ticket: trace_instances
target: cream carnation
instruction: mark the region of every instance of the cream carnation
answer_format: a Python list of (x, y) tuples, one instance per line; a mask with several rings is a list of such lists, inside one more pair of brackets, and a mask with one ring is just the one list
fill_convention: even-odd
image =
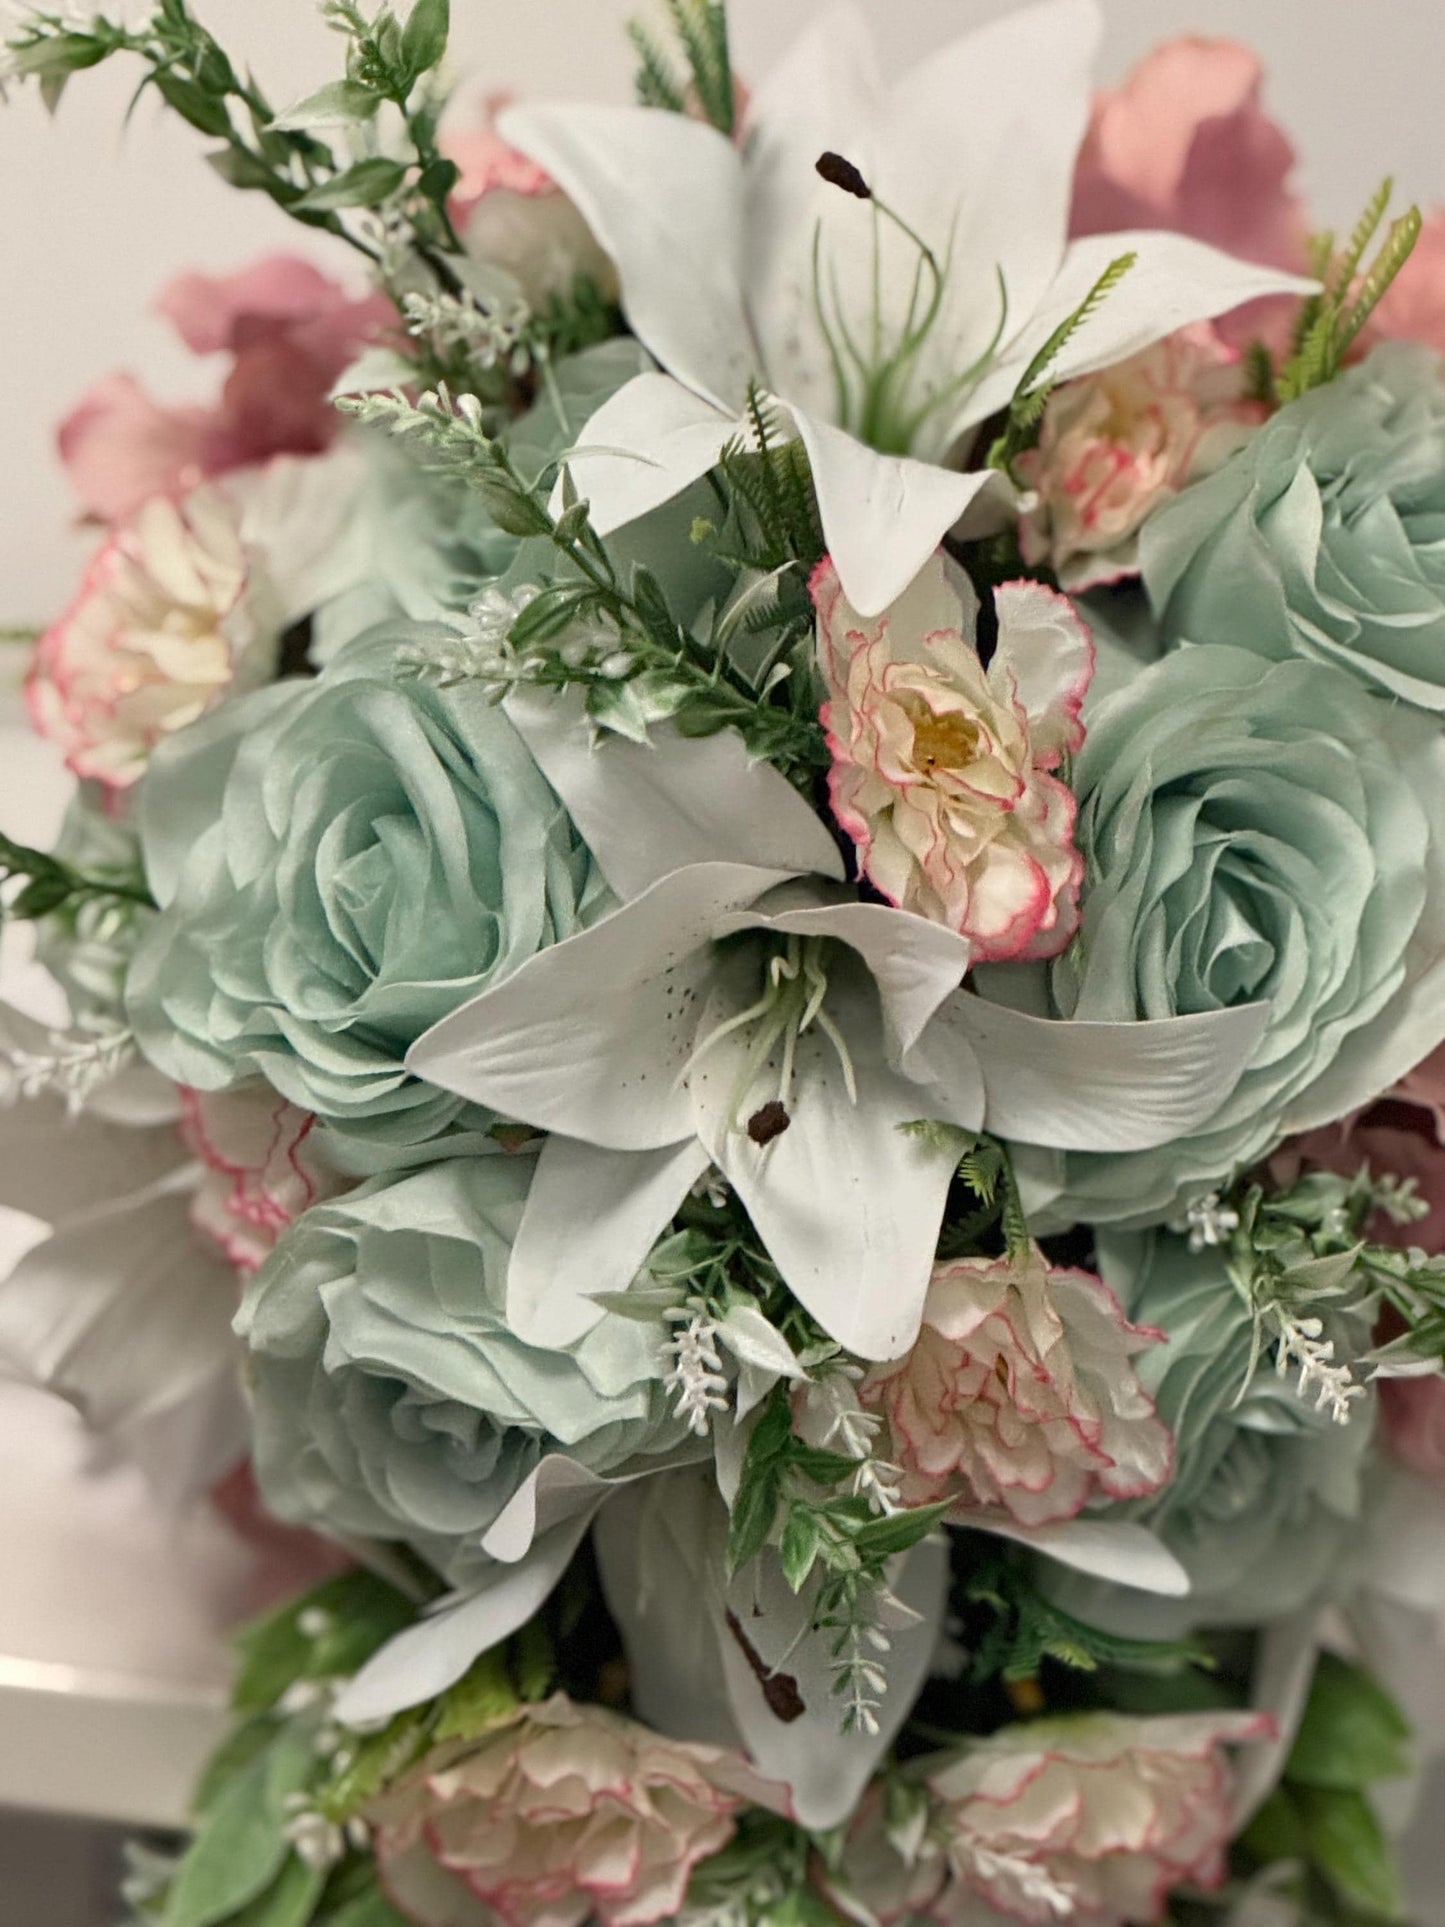
[(825, 560), (813, 578), (820, 664), (830, 695), (822, 713), (833, 758), (830, 788), (835, 816), (857, 845), (863, 874), (889, 901), (968, 935), (977, 961), (1053, 956), (1065, 947), (1076, 929), (1083, 864), (1072, 840), (1077, 806), (1055, 769), (1084, 740), (1079, 712), (1094, 669), (1090, 634), (1066, 599), (1028, 581), (997, 589), (998, 645), (986, 669), (973, 643), (979, 604), (966, 580), (940, 554), (884, 616), (866, 620), (847, 602), (832, 563)]
[(1163, 1335), (1128, 1324), (1115, 1297), (1097, 1278), (1077, 1270), (1051, 1270), (1035, 1246), (1022, 1259), (969, 1259), (940, 1264), (933, 1273), (918, 1343), (899, 1363), (874, 1369), (859, 1390), (863, 1405), (886, 1416), (889, 1437), (884, 1455), (901, 1470), (901, 1497), (912, 1506), (953, 1498), (966, 1508), (1001, 1507), (1020, 1524), (1034, 1525), (1074, 1517), (1092, 1498), (1131, 1499), (1158, 1491), (1171, 1474), (1174, 1442), (1140, 1383), (1131, 1358)]
[(233, 674), (233, 646), (226, 630), (245, 589), (247, 569), (236, 512), (222, 491), (205, 484), (178, 500), (154, 497), (108, 540), (93, 560), (74, 604), (40, 642), (26, 689), (33, 719), (40, 732), (58, 742), (75, 773), (122, 789), (137, 780), (154, 745), (200, 716), (228, 686)]
[(603, 1708), (578, 1706), (560, 1694), (545, 1703), (526, 1707), (480, 1740), (443, 1748), (379, 1801), (373, 1815), (381, 1879), (389, 1895), (423, 1927), (578, 1927), (593, 1919), (603, 1927), (646, 1927), (677, 1914), (695, 1868), (733, 1838), (736, 1811), (748, 1800), (773, 1802), (776, 1791), (760, 1781), (741, 1757), (718, 1749), (675, 1743)]
[(1034, 497), (1019, 530), (1024, 557), (1031, 565), (1048, 563), (1065, 588), (1075, 592), (1138, 573), (1138, 530), (1155, 508), (1187, 484), (1217, 469), (1265, 418), (1263, 406), (1245, 399), (1242, 358), (1222, 344), (1212, 328), (1202, 325), (1179, 332), (1127, 361), (1058, 389), (1045, 411), (1038, 445), (1018, 458), (1014, 472)]
[(833, 1881), (834, 1896), (858, 1918), (865, 1909), (875, 1920), (930, 1919), (946, 1927), (966, 1927), (997, 1916), (1047, 1927), (1065, 1919), (1086, 1919), (1100, 1927), (1136, 1927), (1162, 1921), (1170, 1892), (1184, 1884), (1212, 1891), (1224, 1878), (1232, 1824), (1232, 1775), (1220, 1747), (1269, 1737), (1272, 1721), (1248, 1712), (1142, 1718), (1100, 1714), (1013, 1725), (953, 1756), (926, 1763), (924, 1825), (912, 1831), (889, 1825), (884, 1804), (875, 1798), (861, 1809)]

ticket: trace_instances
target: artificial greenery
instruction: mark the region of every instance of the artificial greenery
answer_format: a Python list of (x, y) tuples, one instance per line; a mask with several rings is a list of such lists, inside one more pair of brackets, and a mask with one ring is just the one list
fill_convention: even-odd
[(1294, 1863), (1293, 1894), (1308, 1920), (1327, 1924), (1395, 1921), (1402, 1918), (1402, 1897), (1390, 1847), (1371, 1802), (1370, 1789), (1379, 1781), (1400, 1777), (1411, 1771), (1410, 1728), (1399, 1708), (1365, 1670), (1326, 1652), (1319, 1660), (1306, 1711), (1278, 1788), (1243, 1835), (1239, 1856), (1246, 1866), (1261, 1867), (1283, 1862)]
[(1009, 1685), (1037, 1679), (1047, 1660), (1074, 1672), (1091, 1673), (1102, 1669), (1172, 1678), (1192, 1668), (1211, 1669), (1215, 1663), (1209, 1649), (1196, 1640), (1144, 1641), (1116, 1636), (1065, 1613), (1039, 1593), (1033, 1579), (1033, 1559), (1025, 1552), (979, 1535), (971, 1535), (963, 1593), (969, 1605), (985, 1609), (986, 1620), (969, 1654), (969, 1677), (976, 1686), (998, 1679)]
[(468, 657), (465, 650), (436, 660), (437, 675), (490, 682), (498, 701), (513, 686), (584, 689), (588, 714), (600, 728), (644, 741), (650, 725), (669, 719), (685, 735), (704, 736), (734, 726), (755, 753), (807, 784), (828, 759), (813, 690), (774, 676), (760, 692), (716, 635), (695, 636), (676, 619), (654, 574), (639, 562), (624, 570), (616, 564), (562, 467), (559, 508), (519, 472), (504, 443), (492, 432), (477, 398), (441, 388), (412, 401), (401, 392), (346, 399), (341, 405), (363, 424), (385, 428), (433, 467), (446, 471), (478, 492), (494, 524), (507, 535), (550, 543), (557, 557), (558, 578), (515, 610), (505, 635)]
[(1017, 457), (1036, 442), (1048, 403), (1058, 383), (1051, 372), (1060, 354), (1136, 264), (1137, 256), (1132, 250), (1117, 257), (1108, 264), (1078, 306), (1050, 334), (1030, 360), (1010, 399), (1004, 428), (989, 451), (988, 465), (1008, 473)]
[(0, 916), (23, 920), (36, 920), (63, 913), (72, 914), (92, 903), (120, 903), (154, 909), (154, 901), (138, 871), (83, 871), (54, 856), (19, 843), (0, 832), (0, 887), (20, 881), (23, 887), (0, 905)]
[(1274, 399), (1284, 404), (1336, 378), (1373, 313), (1415, 249), (1423, 226), (1420, 210), (1414, 205), (1389, 223), (1370, 268), (1362, 273), (1366, 255), (1385, 221), (1394, 189), (1393, 180), (1387, 178), (1372, 198), (1343, 250), (1337, 253), (1333, 233), (1317, 235), (1311, 243), (1311, 267), (1322, 284), (1320, 292), (1305, 299), (1297, 316), (1289, 356), (1275, 375), (1266, 349), (1256, 344), (1251, 361), (1252, 385), (1256, 393), (1269, 394), (1271, 373)]
[(634, 20), (627, 28), (640, 60), (636, 89), (640, 104), (677, 113), (687, 112), (694, 103), (713, 126), (731, 138), (736, 130), (738, 103), (730, 56), (728, 22), (724, 0), (666, 0), (668, 22), (687, 73), (680, 75), (672, 57), (643, 22)]
[[(151, 15), (136, 29), (98, 13), (83, 28), (49, 9), (32, 10), (7, 40), (9, 67), (18, 78), (37, 82), (48, 105), (54, 110), (73, 76), (122, 53), (138, 57), (144, 70), (137, 97), (150, 88), (189, 124), (218, 144), (207, 158), (233, 187), (264, 193), (296, 221), (331, 233), (368, 257), (384, 283), (398, 230), (441, 287), (456, 295), (462, 286), (446, 257), (461, 250), (447, 206), (459, 172), (438, 150), (437, 134), (444, 97), (433, 82), (447, 45), (450, 0), (417, 0), (404, 23), (386, 5), (369, 15), (353, 0), (329, 0), (324, 13), (347, 41), (347, 75), (282, 115), (190, 10), (189, 0), (158, 0)], [(386, 104), (396, 107), (404, 135), (401, 153), (364, 152), (367, 131)], [(359, 224), (355, 216), (382, 217)]]

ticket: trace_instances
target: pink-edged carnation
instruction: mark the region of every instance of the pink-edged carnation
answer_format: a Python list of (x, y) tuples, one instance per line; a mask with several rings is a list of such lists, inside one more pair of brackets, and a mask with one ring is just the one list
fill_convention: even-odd
[(1375, 311), (1365, 332), (1365, 341), (1371, 344), (1384, 338), (1421, 342), (1445, 355), (1445, 207), (1435, 209), (1425, 220), (1414, 250)]
[(315, 1116), (286, 1101), (268, 1087), (258, 1085), (227, 1092), (181, 1091), (183, 1140), (207, 1170), (192, 1204), (192, 1221), (215, 1242), (238, 1269), (249, 1273), (258, 1270), (280, 1237), (310, 1205), (338, 1195), (348, 1184), (318, 1153), (314, 1139)]
[(1164, 1919), (1170, 1893), (1183, 1886), (1211, 1892), (1226, 1877), (1234, 1775), (1223, 1747), (1270, 1738), (1274, 1723), (1265, 1715), (1226, 1712), (1145, 1718), (1095, 1714), (1014, 1725), (922, 1768), (926, 1802), (913, 1829), (890, 1824), (886, 1804), (875, 1799), (862, 1806), (829, 1887), (850, 1912), (885, 1923), (921, 1918), (957, 1927), (998, 1916), (1043, 1927), (1078, 1918), (1107, 1927), (1147, 1927)]
[(1128, 1323), (1116, 1298), (1098, 1278), (1078, 1270), (1052, 1270), (1036, 1246), (1020, 1257), (942, 1262), (934, 1270), (917, 1344), (902, 1361), (874, 1368), (859, 1389), (862, 1404), (886, 1417), (887, 1437), (879, 1449), (901, 1472), (900, 1495), (911, 1506), (953, 1499), (962, 1510), (1000, 1509), (1020, 1524), (1036, 1525), (1074, 1517), (1094, 1498), (1129, 1499), (1156, 1492), (1172, 1474), (1173, 1440), (1140, 1382), (1132, 1359), (1163, 1335)]
[(1060, 387), (1048, 402), (1037, 445), (1016, 460), (1014, 473), (1033, 498), (1019, 528), (1023, 555), (1030, 564), (1048, 563), (1066, 589), (1075, 592), (1138, 574), (1138, 532), (1151, 513), (1181, 488), (1218, 468), (1266, 417), (1264, 405), (1246, 399), (1242, 357), (1205, 325), (1182, 330), (1121, 364)]
[(857, 845), (862, 874), (888, 901), (968, 935), (977, 961), (1047, 957), (1062, 951), (1076, 930), (1083, 861), (1074, 844), (1075, 798), (1054, 771), (1084, 740), (1080, 709), (1095, 666), (1091, 636), (1068, 600), (1030, 581), (1005, 584), (995, 592), (999, 642), (986, 669), (973, 643), (979, 604), (967, 579), (939, 554), (889, 611), (866, 619), (848, 603), (831, 560), (821, 563), (811, 583), (818, 620), (818, 658), (829, 694), (821, 714), (833, 759), (828, 783), (835, 817)]
[(357, 300), (303, 259), (280, 255), (228, 276), (183, 275), (165, 289), (157, 306), (196, 355), (226, 354), (232, 359), (219, 400), (212, 406), (165, 407), (153, 400), (130, 376), (112, 376), (94, 387), (60, 426), (59, 445), (73, 487), (87, 513), (109, 522), (129, 517), (155, 494), (180, 494), (202, 480), (282, 454), (315, 455), (331, 444), (342, 423), (329, 398), (331, 388), (363, 346), (397, 320), (389, 302), (377, 295)]
[(649, 1927), (678, 1913), (695, 1868), (732, 1840), (738, 1809), (748, 1803), (778, 1805), (779, 1790), (760, 1780), (740, 1754), (670, 1741), (616, 1713), (559, 1696), (521, 1709), (480, 1739), (444, 1746), (378, 1801), (372, 1813), (381, 1881), (391, 1900), (423, 1927), (578, 1927), (594, 1919), (602, 1927)]
[(137, 781), (155, 744), (200, 716), (232, 681), (235, 649), (228, 629), (246, 586), (247, 568), (236, 509), (221, 490), (206, 484), (177, 501), (154, 497), (106, 542), (90, 564), (75, 602), (39, 642), (27, 683), (27, 699), (36, 729), (59, 744), (73, 772), (119, 790)]
[(1076, 236), (1136, 229), (1164, 229), (1189, 235), (1245, 259), (1294, 271), (1304, 266), (1309, 223), (1302, 203), (1289, 184), (1296, 157), (1289, 139), (1261, 107), (1263, 71), (1254, 51), (1235, 41), (1184, 35), (1160, 45), (1134, 68), (1119, 88), (1099, 93), (1077, 165), (1071, 227)]

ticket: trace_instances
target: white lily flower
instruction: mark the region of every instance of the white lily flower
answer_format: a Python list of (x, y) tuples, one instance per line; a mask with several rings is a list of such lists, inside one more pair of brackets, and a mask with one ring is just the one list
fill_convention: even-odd
[(916, 1340), (956, 1153), (945, 1135), (905, 1129), (925, 1120), (1048, 1144), (1142, 1148), (1176, 1136), (1231, 1088), (1259, 1031), (1259, 1008), (1154, 1023), (1066, 1024), (1028, 1017), (958, 991), (971, 956), (967, 940), (920, 915), (855, 900), (821, 820), (771, 766), (752, 762), (732, 732), (709, 739), (708, 783), (699, 785), (698, 746), (663, 728), (644, 746), (611, 737), (590, 748), (576, 698), (511, 697), (508, 708), (623, 903), (594, 927), (549, 948), (427, 1032), (407, 1057), (414, 1074), (549, 1133), (510, 1262), (507, 1314), (524, 1339), (551, 1345), (570, 1343), (603, 1314), (594, 1299), (625, 1288), (701, 1173), (714, 1163), (737, 1192), (790, 1289), (839, 1343), (868, 1360), (899, 1358)]
[[(1050, 365), (1060, 379), (1118, 363), (1184, 324), (1222, 313), (1258, 296), (1314, 286), (1165, 232), (1066, 239), (1072, 177), (1087, 118), (1101, 16), (1095, 0), (1045, 0), (956, 40), (891, 87), (881, 82), (861, 12), (850, 4), (827, 11), (757, 92), (743, 149), (703, 123), (655, 109), (579, 105), (514, 107), (500, 121), (502, 135), (559, 181), (617, 266), (630, 325), (664, 372), (643, 374), (607, 403), (582, 432), (571, 472), (604, 535), (670, 499), (707, 471), (743, 427), (750, 382), (776, 398), (809, 454), (829, 549), (851, 604), (870, 617), (893, 602), (976, 498), (1001, 478), (953, 465), (973, 430), (1007, 403), (1034, 356), (1117, 256), (1135, 253), (1135, 267)], [(844, 157), (831, 185), (816, 169), (824, 153)]]

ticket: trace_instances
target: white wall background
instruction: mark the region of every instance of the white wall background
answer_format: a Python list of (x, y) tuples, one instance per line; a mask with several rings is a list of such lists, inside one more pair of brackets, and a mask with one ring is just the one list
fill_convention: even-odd
[[(53, 424), (92, 380), (111, 369), (130, 369), (170, 395), (205, 393), (212, 377), (174, 346), (148, 306), (159, 285), (184, 267), (223, 271), (273, 247), (298, 245), (297, 232), (262, 197), (231, 194), (202, 165), (202, 138), (165, 118), (150, 98), (122, 130), (133, 75), (117, 67), (78, 78), (53, 125), (29, 92), (0, 113), (0, 626), (47, 620), (67, 599), (87, 539), (68, 526), (72, 510), (52, 448)], [(1445, 201), (1445, 120), (1440, 104), (1445, 38), (1441, 0), (1102, 0), (1108, 23), (1102, 78), (1115, 79), (1156, 40), (1185, 31), (1238, 36), (1257, 46), (1271, 73), (1271, 102), (1301, 147), (1303, 180), (1322, 221), (1349, 222), (1385, 171), (1395, 171), (1404, 190), (1426, 201)], [(625, 92), (632, 64), (620, 23), (656, 0), (453, 0), (464, 99), (504, 87), (566, 95)], [(197, 10), (227, 43), (248, 55), (273, 98), (296, 98), (334, 70), (335, 47), (308, 0), (197, 0)], [(940, 37), (1007, 9), (1012, 0), (862, 0), (878, 18), (880, 38), (900, 65)], [(757, 72), (820, 0), (732, 0), (740, 68)], [(328, 253), (339, 272), (349, 272), (344, 248)], [(142, 0), (111, 0), (111, 10), (139, 10)]]

